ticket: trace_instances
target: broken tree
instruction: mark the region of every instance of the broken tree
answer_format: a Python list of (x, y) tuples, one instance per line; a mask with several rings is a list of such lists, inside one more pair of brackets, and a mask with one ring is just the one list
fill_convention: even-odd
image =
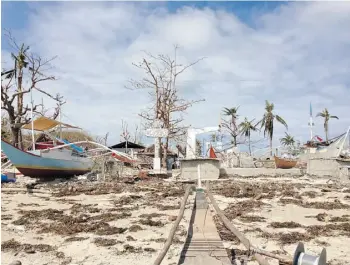
[(39, 84), (45, 81), (51, 80), (55, 80), (55, 77), (51, 75), (46, 75), (44, 72), (48, 70), (49, 63), (54, 59), (44, 60), (41, 57), (29, 52), (29, 47), (23, 44), (19, 46), (9, 32), (6, 36), (7, 36), (15, 51), (11, 56), (15, 66), (3, 71), (1, 75), (2, 79), (1, 90), (1, 109), (5, 110), (9, 123), (11, 132), (12, 144), (19, 147), (23, 147), (21, 130), (22, 125), (29, 123), (31, 119), (28, 112), (31, 111), (36, 112), (41, 105), (42, 104), (33, 105), (31, 110), (28, 104), (24, 105), (24, 96), (29, 93), (34, 89), (46, 94), (52, 98), (58, 100), (56, 98), (38, 87)]
[[(174, 46), (174, 57), (162, 54), (155, 56), (145, 51), (145, 58), (138, 64), (133, 64), (138, 68), (145, 72), (145, 77), (140, 80), (131, 80), (128, 88), (133, 89), (148, 89), (153, 102), (151, 107), (141, 112), (139, 115), (146, 121), (145, 126), (147, 128), (151, 127), (154, 121), (156, 120), (162, 123), (161, 127), (168, 130), (168, 135), (163, 146), (163, 153), (162, 162), (163, 166), (166, 166), (169, 142), (170, 139), (176, 140), (186, 133), (186, 127), (182, 123), (184, 119), (183, 114), (186, 110), (194, 104), (204, 100), (186, 100), (181, 97), (179, 89), (176, 83), (180, 75), (203, 59), (203, 57), (187, 65), (178, 64), (177, 57), (178, 46)], [(158, 138), (158, 144), (156, 145), (160, 146), (160, 138)], [(154, 151), (159, 154), (159, 150)]]

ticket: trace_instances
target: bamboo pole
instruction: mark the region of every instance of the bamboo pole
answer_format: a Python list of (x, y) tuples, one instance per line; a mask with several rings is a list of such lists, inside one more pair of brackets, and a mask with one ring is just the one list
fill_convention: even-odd
[(180, 208), (179, 213), (171, 230), (164, 246), (162, 250), (159, 254), (153, 265), (160, 265), (166, 254), (172, 243), (175, 233), (180, 222), (183, 217), (186, 204), (188, 198), (192, 187), (192, 185), (191, 185), (187, 187), (186, 190), (185, 194), (181, 203), (181, 207)]

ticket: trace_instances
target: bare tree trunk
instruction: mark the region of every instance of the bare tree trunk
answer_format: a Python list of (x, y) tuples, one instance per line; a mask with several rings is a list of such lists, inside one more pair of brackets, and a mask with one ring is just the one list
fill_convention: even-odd
[(329, 124), (325, 123), (325, 132), (326, 138), (326, 142), (328, 142), (328, 125)]
[(12, 144), (15, 146), (19, 148), (18, 144), (19, 142), (19, 128), (11, 128), (12, 136)]

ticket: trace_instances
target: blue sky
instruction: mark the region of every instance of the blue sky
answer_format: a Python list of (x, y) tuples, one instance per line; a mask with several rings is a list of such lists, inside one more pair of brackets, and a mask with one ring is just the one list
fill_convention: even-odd
[[(59, 79), (43, 86), (53, 92), (59, 92), (66, 97), (67, 103), (64, 108), (64, 117), (95, 135), (102, 135), (106, 132), (110, 132), (112, 143), (119, 141), (121, 119), (127, 120), (131, 129), (141, 122), (138, 113), (148, 105), (150, 100), (146, 92), (134, 92), (124, 89), (129, 79), (143, 78), (144, 74), (131, 65), (146, 56), (141, 50), (146, 50), (154, 54), (162, 53), (173, 54), (173, 44), (180, 44), (179, 59), (184, 65), (202, 57), (207, 58), (184, 73), (178, 83), (182, 95), (189, 99), (205, 98), (205, 102), (197, 104), (187, 111), (184, 124), (199, 127), (217, 126), (221, 109), (240, 105), (240, 118), (260, 119), (264, 111), (265, 99), (275, 103), (275, 112), (287, 120), (290, 133), (303, 142), (308, 140), (309, 131), (307, 127), (310, 101), (312, 101), (314, 114), (327, 107), (331, 113), (340, 117), (339, 121), (331, 121), (330, 133), (332, 137), (342, 133), (350, 124), (349, 109), (350, 36), (350, 17), (350, 3), (344, 2), (243, 2), (144, 2), (131, 3), (115, 2), (2, 2), (2, 28), (11, 29), (17, 40), (29, 44), (32, 50), (46, 58), (57, 57), (53, 64), (53, 73)], [(11, 50), (2, 37), (2, 63), (9, 60)], [(278, 139), (284, 136), (286, 129), (276, 123), (274, 144), (278, 145)], [(324, 136), (322, 119), (317, 118), (315, 132), (319, 135)], [(260, 139), (263, 134), (254, 134), (255, 138)], [(47, 105), (54, 104), (47, 99)]]

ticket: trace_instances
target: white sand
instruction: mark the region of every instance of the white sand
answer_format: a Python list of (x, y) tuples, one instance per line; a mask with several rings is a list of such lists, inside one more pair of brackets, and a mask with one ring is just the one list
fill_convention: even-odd
[[(52, 209), (63, 210), (65, 215), (70, 215), (70, 209), (75, 202), (85, 205), (92, 205), (101, 211), (97, 213), (87, 213), (91, 216), (107, 213), (116, 206), (113, 202), (123, 196), (133, 194), (148, 196), (156, 191), (149, 191), (133, 192), (131, 188), (127, 192), (98, 195), (88, 195), (82, 194), (75, 196), (55, 197), (43, 194), (39, 195), (2, 193), (2, 214), (1, 243), (14, 239), (22, 244), (48, 244), (55, 248), (53, 251), (45, 252), (26, 253), (25, 251), (2, 251), (1, 264), (8, 264), (15, 260), (20, 260), (23, 265), (28, 264), (42, 265), (47, 264), (80, 264), (95, 265), (124, 264), (128, 265), (139, 264), (152, 264), (165, 243), (154, 241), (160, 238), (166, 238), (174, 222), (168, 216), (177, 215), (178, 210), (158, 210), (154, 204), (178, 205), (183, 197), (168, 197), (148, 204), (142, 199), (134, 201), (124, 207), (132, 207), (139, 204), (139, 208), (131, 211), (132, 216), (107, 222), (112, 226), (129, 228), (132, 224), (139, 224), (144, 230), (133, 232), (127, 231), (121, 234), (105, 235), (97, 235), (93, 233), (83, 233), (67, 236), (38, 232), (40, 227), (34, 229), (11, 223), (21, 217), (19, 210), (35, 210)], [(248, 214), (265, 217), (266, 221), (246, 223), (241, 221), (237, 218), (232, 221), (242, 232), (247, 229), (259, 228), (265, 232), (271, 233), (296, 231), (305, 234), (305, 228), (273, 228), (268, 225), (272, 222), (280, 222), (293, 221), (303, 226), (320, 225), (328, 224), (313, 218), (306, 217), (325, 212), (331, 217), (346, 215), (350, 215), (350, 209), (342, 209), (330, 210), (307, 208), (292, 204), (283, 205), (279, 201), (280, 195), (272, 199), (260, 199), (267, 204), (260, 209)], [(327, 259), (333, 265), (350, 264), (350, 238), (339, 235), (338, 231), (332, 231), (331, 236), (321, 236), (305, 243), (308, 252), (319, 254), (322, 249), (322, 242), (327, 242)], [(315, 185), (325, 184), (327, 180), (319, 180), (304, 178), (295, 179), (291, 178), (264, 178), (258, 179), (235, 179), (235, 181), (251, 183), (255, 182), (302, 183), (304, 187), (294, 190), (300, 194), (306, 191), (316, 191), (319, 195), (315, 198), (302, 197), (304, 201), (331, 201), (338, 200), (345, 204), (350, 204), (350, 200), (344, 197), (350, 195), (350, 193), (343, 193), (341, 189), (334, 189), (330, 192), (321, 192), (321, 188)], [(259, 236), (259, 232), (249, 232), (245, 233), (254, 245), (269, 251), (282, 251), (292, 256), (297, 244), (281, 245), (274, 239), (266, 239)], [(181, 228), (177, 232), (177, 236), (181, 241), (185, 241), (188, 226), (194, 199), (194, 194), (192, 194), (187, 204), (184, 218), (180, 224)], [(166, 265), (177, 264), (183, 244), (179, 243), (172, 245), (162, 264)], [(151, 219), (162, 221), (165, 225), (161, 227), (143, 225), (138, 222), (141, 214), (159, 213), (165, 215)], [(247, 200), (247, 198), (234, 198), (214, 195), (222, 211), (231, 203)], [(126, 244), (144, 249), (153, 248), (155, 252), (130, 253), (122, 251)], [(95, 238), (115, 239), (117, 243), (111, 246), (97, 246), (94, 242)], [(243, 245), (236, 245), (231, 242), (225, 242), (226, 248), (244, 249)], [(68, 242), (64, 240), (72, 236), (87, 237), (81, 241)], [(138, 186), (149, 186), (154, 189), (150, 182), (137, 183)], [(58, 252), (64, 252), (64, 257), (60, 258), (56, 257)], [(128, 241), (126, 236), (132, 236), (136, 241)], [(40, 220), (43, 224), (53, 222), (49, 220)], [(22, 204), (37, 204), (40, 206), (26, 205)], [(271, 260), (271, 264), (279, 264), (275, 261)], [(168, 182), (163, 185), (176, 185)], [(247, 264), (257, 264), (252, 261)]]

